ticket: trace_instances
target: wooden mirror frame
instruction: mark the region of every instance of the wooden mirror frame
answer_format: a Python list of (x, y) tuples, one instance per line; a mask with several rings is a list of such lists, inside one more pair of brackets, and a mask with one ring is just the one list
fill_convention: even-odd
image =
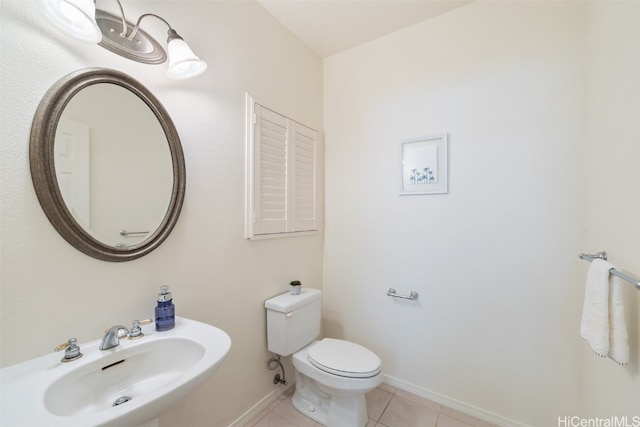
[[(178, 133), (168, 113), (156, 97), (137, 80), (119, 71), (103, 68), (88, 68), (71, 73), (59, 80), (45, 94), (36, 111), (31, 130), (29, 149), (30, 170), (35, 190), (41, 206), (52, 225), (65, 240), (80, 251), (92, 257), (105, 261), (118, 262), (129, 261), (144, 256), (158, 247), (168, 236), (178, 220), (184, 199), (186, 183), (186, 174), (184, 157)], [(107, 83), (121, 86), (139, 97), (151, 110), (158, 120), (166, 136), (170, 151), (173, 170), (173, 182), (171, 198), (165, 216), (157, 229), (151, 233), (150, 237), (138, 244), (125, 248), (119, 248), (105, 244), (92, 236), (76, 221), (65, 203), (56, 178), (54, 155), (55, 136), (58, 123), (63, 111), (74, 95), (84, 88), (98, 83)]]

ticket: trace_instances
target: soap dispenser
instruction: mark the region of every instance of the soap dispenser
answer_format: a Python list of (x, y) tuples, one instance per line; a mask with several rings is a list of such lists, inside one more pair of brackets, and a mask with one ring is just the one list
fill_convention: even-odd
[(175, 307), (172, 301), (172, 296), (171, 292), (168, 292), (168, 286), (161, 286), (161, 294), (158, 294), (157, 306), (155, 309), (155, 321), (156, 331), (166, 331), (175, 327)]

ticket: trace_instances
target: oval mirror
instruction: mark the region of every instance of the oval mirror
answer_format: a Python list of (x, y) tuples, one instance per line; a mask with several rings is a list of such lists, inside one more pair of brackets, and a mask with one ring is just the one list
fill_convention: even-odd
[(95, 258), (107, 261), (128, 261), (145, 255), (159, 246), (171, 232), (179, 216), (185, 193), (185, 165), (180, 140), (170, 116), (153, 94), (140, 83), (126, 74), (111, 69), (93, 68), (78, 71), (65, 76), (49, 89), (38, 106), (32, 126), (29, 153), (32, 178), (37, 196), (47, 217), (62, 237), (79, 250)]

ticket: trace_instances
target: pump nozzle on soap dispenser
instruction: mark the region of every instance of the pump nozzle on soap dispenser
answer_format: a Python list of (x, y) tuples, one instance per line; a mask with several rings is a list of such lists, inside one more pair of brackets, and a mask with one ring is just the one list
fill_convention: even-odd
[(155, 309), (155, 321), (156, 331), (166, 331), (175, 327), (175, 307), (172, 301), (172, 294), (168, 290), (168, 286), (161, 286), (161, 294), (158, 294), (157, 306)]

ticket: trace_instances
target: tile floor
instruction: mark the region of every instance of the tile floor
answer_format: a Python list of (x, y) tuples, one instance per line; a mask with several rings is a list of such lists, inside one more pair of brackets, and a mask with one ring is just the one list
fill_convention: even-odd
[[(495, 427), (494, 425), (475, 418), (432, 401), (395, 388), (383, 383), (381, 386), (367, 394), (366, 398), (369, 420), (367, 427)], [(322, 425), (317, 423), (298, 412), (291, 403), (292, 387), (247, 423), (245, 427), (318, 427)]]

